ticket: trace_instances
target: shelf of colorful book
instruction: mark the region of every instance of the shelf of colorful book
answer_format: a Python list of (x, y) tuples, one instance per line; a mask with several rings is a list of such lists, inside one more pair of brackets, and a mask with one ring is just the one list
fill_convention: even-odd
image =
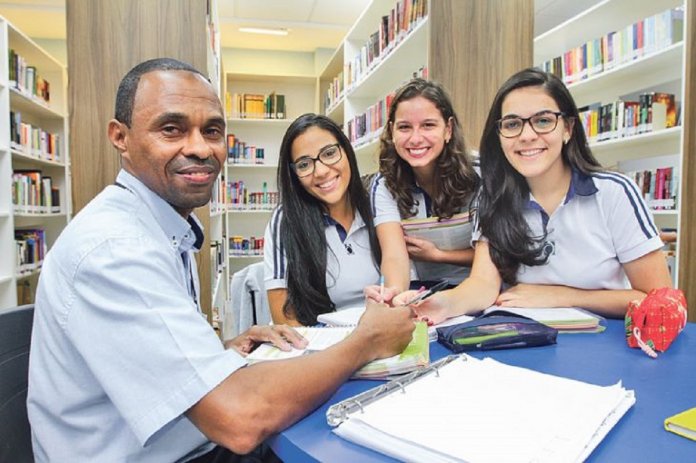
[(579, 107), (599, 101), (608, 101), (628, 91), (652, 87), (659, 83), (670, 82), (681, 78), (684, 49), (683, 42), (679, 42), (668, 47), (628, 62), (624, 63), (583, 80), (567, 85), (573, 94), (576, 103)]
[(273, 212), (274, 208), (262, 209), (258, 209), (236, 208), (228, 205), (227, 212), (237, 214), (269, 214)]
[[(617, 22), (621, 22), (625, 26), (642, 20), (656, 13), (656, 0), (632, 0), (628, 6), (625, 2), (619, 2), (612, 0), (603, 0), (579, 14), (535, 38), (534, 43), (535, 62), (539, 63), (553, 58), (559, 55), (559, 51), (569, 50), (591, 39), (598, 38), (618, 29)], [(683, 0), (662, 0), (658, 3), (664, 4), (663, 10), (683, 5)]]
[(17, 273), (15, 277), (18, 280), (29, 278), (40, 273), (43, 261), (32, 264), (25, 264), (21, 266), (18, 269)]
[(16, 110), (29, 112), (43, 118), (61, 120), (65, 117), (62, 113), (33, 97), (26, 94), (10, 86), (10, 105), (12, 109)]
[(682, 131), (682, 126), (676, 126), (671, 128), (639, 134), (627, 137), (616, 138), (599, 142), (589, 143), (594, 155), (606, 168), (614, 165), (619, 161), (629, 159), (640, 159), (655, 156), (655, 153), (675, 153), (680, 151), (680, 146)]
[(227, 164), (228, 168), (232, 168), (237, 169), (237, 168), (246, 169), (272, 169), (274, 170), (278, 168), (278, 164), (270, 164), (262, 163), (258, 164), (246, 163), (232, 163), (228, 162)]
[(21, 161), (25, 161), (37, 164), (40, 164), (48, 166), (65, 167), (65, 163), (62, 161), (57, 161), (46, 159), (32, 155), (16, 149), (10, 149), (13, 157), (13, 162)]
[(341, 94), (338, 98), (336, 102), (330, 107), (325, 110), (325, 115), (339, 124), (343, 124), (344, 118), (345, 94)]
[[(428, 23), (427, 17), (422, 20), (389, 52), (374, 61), (365, 73), (361, 75), (357, 81), (352, 83), (346, 90), (346, 98), (351, 99), (382, 97), (403, 84), (403, 76), (415, 71), (421, 66), (426, 66), (426, 58), (421, 52), (427, 48), (428, 35), (427, 31)], [(422, 56), (423, 62), (419, 63), (413, 61), (412, 56)]]
[(234, 128), (241, 126), (265, 126), (270, 125), (283, 127), (284, 126), (289, 126), (293, 119), (283, 118), (285, 119), (255, 118), (231, 118), (227, 120), (228, 126), (228, 130), (234, 130)]

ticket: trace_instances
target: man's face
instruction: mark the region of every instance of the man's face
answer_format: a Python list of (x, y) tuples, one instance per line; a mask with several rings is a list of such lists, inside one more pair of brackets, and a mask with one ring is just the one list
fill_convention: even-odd
[(226, 158), (225, 123), (221, 105), (210, 84), (200, 75), (186, 71), (155, 71), (144, 74), (141, 78), (136, 92), (130, 129), (123, 124), (117, 123), (123, 134), (120, 145), (114, 140), (110, 124), (110, 136), (122, 155), (124, 169), (135, 176), (170, 204), (185, 218), (195, 208), (206, 204), (210, 199), (214, 183)]

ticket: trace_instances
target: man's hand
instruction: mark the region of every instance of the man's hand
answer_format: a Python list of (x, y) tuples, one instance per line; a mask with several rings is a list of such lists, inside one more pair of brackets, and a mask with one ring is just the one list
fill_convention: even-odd
[(276, 325), (262, 326), (254, 325), (245, 332), (234, 338), (225, 342), (225, 349), (233, 348), (241, 354), (245, 356), (256, 348), (260, 343), (269, 342), (283, 351), (289, 351), (293, 347), (300, 349), (307, 347), (307, 340), (291, 327), (284, 325)]
[(359, 322), (354, 332), (354, 336), (364, 336), (366, 345), (371, 349), (371, 360), (389, 357), (401, 353), (411, 340), (415, 326), (411, 310), (406, 307), (390, 307), (386, 305), (368, 301), (366, 309)]

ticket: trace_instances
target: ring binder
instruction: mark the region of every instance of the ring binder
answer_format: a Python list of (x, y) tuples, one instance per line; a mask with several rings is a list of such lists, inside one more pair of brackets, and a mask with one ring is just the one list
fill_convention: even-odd
[(396, 391), (400, 390), (402, 394), (406, 393), (405, 386), (433, 372), (439, 377), (439, 369), (445, 365), (457, 359), (467, 360), (467, 355), (449, 355), (427, 366), (386, 383), (351, 397), (331, 406), (326, 412), (327, 422), (330, 426), (334, 427), (339, 425), (347, 419), (349, 415), (358, 411), (363, 412), (363, 407)]

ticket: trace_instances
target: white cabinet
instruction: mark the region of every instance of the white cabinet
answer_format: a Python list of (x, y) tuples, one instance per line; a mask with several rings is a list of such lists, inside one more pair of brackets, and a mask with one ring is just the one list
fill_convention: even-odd
[[(666, 31), (679, 39), (654, 42), (655, 20), (645, 20), (670, 9), (679, 8), (678, 16), (683, 13), (683, 2), (678, 0), (605, 0), (590, 9), (536, 38), (534, 42), (535, 64), (540, 65), (590, 41), (604, 37), (615, 31), (624, 31), (633, 24), (643, 22), (634, 28), (628, 43), (643, 44), (643, 48), (628, 58), (589, 76), (567, 84), (579, 108), (598, 103), (605, 104), (620, 100), (627, 101), (638, 101), (641, 95), (653, 92), (667, 92), (675, 95), (678, 113), (684, 99), (684, 76), (688, 58), (682, 39), (682, 31)], [(679, 124), (675, 127), (623, 136), (590, 143), (593, 153), (605, 167), (627, 173), (638, 171), (671, 168), (671, 181), (678, 182), (681, 176), (684, 154), (682, 150), (685, 126), (683, 115), (679, 114)], [(677, 192), (675, 209), (652, 209), (658, 227), (665, 229), (677, 229), (684, 199), (679, 193), (681, 185), (675, 184), (673, 190)], [(677, 252), (671, 251), (672, 278), (677, 281), (678, 264), (676, 260)], [(646, 37), (644, 41), (639, 42), (638, 36)], [(603, 53), (608, 54), (605, 41)]]
[(53, 244), (71, 216), (71, 198), (67, 126), (67, 76), (65, 67), (4, 19), (0, 17), (0, 257), (0, 310), (32, 300), (44, 253)]

